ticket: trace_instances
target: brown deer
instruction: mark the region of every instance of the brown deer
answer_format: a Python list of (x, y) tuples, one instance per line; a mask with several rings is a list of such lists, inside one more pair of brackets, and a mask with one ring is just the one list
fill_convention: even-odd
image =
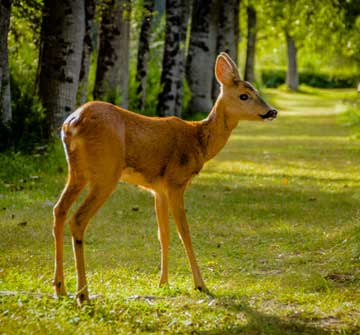
[(79, 108), (66, 119), (62, 127), (62, 135), (68, 166), (68, 177), (66, 185), (54, 209), (55, 267), (55, 276), (54, 283), (57, 296), (66, 294), (64, 283), (63, 262), (63, 245), (64, 225), (69, 209), (85, 186), (90, 187), (87, 196), (70, 220), (70, 224), (77, 275), (77, 298), (80, 303), (89, 299), (85, 273), (84, 252), (84, 232), (90, 220), (114, 190), (119, 180), (142, 186), (152, 191), (154, 195), (159, 238), (161, 246), (161, 267), (160, 286), (168, 283), (169, 207), (190, 263), (196, 290), (207, 291), (198, 266), (192, 246), (189, 228), (184, 210), (184, 192), (191, 179), (200, 172), (205, 162), (211, 159), (222, 149), (239, 120), (273, 120), (277, 114), (259, 95), (252, 85), (241, 80), (239, 73), (234, 63), (226, 53), (221, 53), (217, 58), (215, 68), (216, 77), (221, 86), (221, 91), (212, 110), (206, 119), (198, 122), (188, 122), (175, 117), (153, 118), (133, 113), (108, 103), (96, 101), (87, 103)]

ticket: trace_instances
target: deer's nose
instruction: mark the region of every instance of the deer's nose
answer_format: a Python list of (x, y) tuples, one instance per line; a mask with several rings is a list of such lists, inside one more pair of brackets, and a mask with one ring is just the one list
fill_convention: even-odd
[(260, 115), (261, 118), (265, 120), (265, 119), (269, 119), (271, 120), (275, 118), (276, 118), (278, 112), (276, 111), (278, 110), (273, 109), (271, 110), (269, 110), (266, 114)]
[(278, 112), (277, 110), (273, 109), (271, 111), (270, 109), (268, 113), (266, 113), (270, 116), (268, 117), (271, 117), (275, 118), (277, 116)]

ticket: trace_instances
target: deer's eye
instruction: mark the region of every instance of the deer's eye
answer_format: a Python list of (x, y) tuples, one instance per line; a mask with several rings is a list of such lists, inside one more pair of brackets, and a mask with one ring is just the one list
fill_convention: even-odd
[(246, 94), (241, 94), (240, 97), (241, 100), (246, 100), (250, 97)]

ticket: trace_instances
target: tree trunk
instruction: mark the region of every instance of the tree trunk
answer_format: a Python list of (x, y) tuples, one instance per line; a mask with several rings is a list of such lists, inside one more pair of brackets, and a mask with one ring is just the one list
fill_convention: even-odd
[(187, 1), (181, 0), (166, 0), (166, 20), (164, 53), (161, 80), (161, 82), (163, 89), (158, 98), (158, 105), (157, 110), (159, 116), (165, 116), (174, 115), (181, 116), (182, 92), (184, 69), (184, 45), (186, 33), (186, 7)]
[(126, 109), (128, 105), (129, 60), (129, 46), (130, 18), (131, 4), (130, 0), (105, 0), (102, 16), (100, 36), (100, 44), (98, 53), (96, 77), (94, 91), (94, 98), (111, 102), (116, 104), (120, 104)]
[(175, 104), (175, 116), (181, 117), (182, 113), (183, 91), (185, 76), (185, 71), (186, 49), (187, 30), (190, 17), (192, 0), (181, 0), (181, 9), (182, 17), (180, 29), (180, 50), (178, 55), (179, 59), (178, 81), (177, 84), (177, 92)]
[(255, 82), (255, 74), (254, 70), (255, 64), (255, 58), (256, 36), (256, 12), (254, 7), (251, 5), (247, 7), (247, 26), (248, 30), (247, 41), (247, 51), (246, 55), (245, 76), (245, 80), (251, 82)]
[(299, 80), (297, 66), (297, 50), (294, 39), (286, 32), (287, 50), (288, 62), (288, 66), (286, 79), (286, 83), (289, 89), (295, 91), (298, 89)]
[(144, 11), (140, 33), (139, 40), (137, 60), (137, 68), (136, 75), (138, 102), (138, 107), (140, 111), (144, 111), (145, 106), (146, 94), (147, 65), (149, 50), (151, 31), (153, 11), (154, 9), (154, 0), (144, 0), (143, 11)]
[(11, 101), (10, 83), (10, 79), (8, 63), (8, 43), (7, 43), (9, 27), (10, 20), (11, 0), (1, 0), (0, 7), (0, 123), (7, 127), (9, 127), (12, 120)]
[(231, 0), (225, 0), (221, 1), (220, 0), (219, 17), (217, 44), (217, 52), (227, 52), (234, 61), (237, 61), (237, 44), (235, 27), (236, 13), (235, 3), (239, 1)]
[(186, 67), (186, 76), (192, 96), (189, 105), (189, 113), (193, 114), (197, 112), (204, 113), (208, 113), (212, 108), (212, 89), (214, 74), (214, 66), (216, 54), (217, 39), (218, 11), (218, 0), (194, 0), (192, 12), (192, 20), (190, 42)]
[(85, 11), (84, 0), (67, 0), (59, 1), (45, 0), (43, 10), (43, 19), (41, 31), (41, 47), (39, 61), (39, 95), (46, 112), (48, 137), (52, 133), (50, 132), (58, 129), (67, 115), (74, 109), (75, 105), (80, 71), (85, 24)]
[(121, 24), (120, 37), (120, 50), (123, 50), (120, 54), (119, 61), (120, 68), (119, 75), (120, 85), (121, 91), (122, 105), (124, 108), (128, 108), (129, 92), (129, 70), (130, 48), (130, 33), (131, 11), (131, 0), (123, 0), (123, 12)]
[[(217, 43), (217, 55), (221, 52), (227, 52), (233, 60), (237, 63), (238, 54), (239, 22), (239, 0), (224, 0), (219, 2), (219, 11)], [(212, 97), (214, 101), (219, 93), (219, 85), (215, 77), (213, 79)]]
[(238, 57), (238, 49), (240, 37), (240, 19), (239, 21), (240, 15), (240, 6), (241, 0), (234, 0), (234, 27), (236, 46), (236, 59), (233, 60), (235, 61), (237, 65), (239, 60)]
[(85, 0), (85, 34), (83, 42), (83, 46), (81, 66), (79, 81), (78, 96), (78, 100), (80, 104), (85, 103), (87, 99), (88, 87), (88, 80), (90, 65), (90, 61), (91, 55), (94, 49), (94, 41), (93, 37), (94, 23), (95, 10), (96, 4), (96, 0)]

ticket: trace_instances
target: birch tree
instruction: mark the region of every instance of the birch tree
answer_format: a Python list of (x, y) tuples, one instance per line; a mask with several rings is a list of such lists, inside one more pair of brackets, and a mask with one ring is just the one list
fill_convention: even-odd
[(98, 54), (96, 76), (94, 91), (94, 98), (111, 102), (127, 108), (128, 104), (129, 63), (129, 44), (130, 24), (131, 4), (130, 0), (105, 0), (103, 6), (103, 11), (101, 16), (100, 33), (100, 44)]
[(161, 83), (163, 88), (158, 98), (158, 105), (157, 110), (159, 116), (163, 116), (174, 115), (181, 116), (182, 93), (182, 89), (184, 73), (184, 45), (186, 33), (187, 15), (186, 11), (187, 1), (181, 0), (166, 0), (166, 20), (164, 54), (162, 68)]
[(192, 19), (190, 41), (187, 59), (186, 70), (186, 76), (191, 93), (191, 99), (189, 105), (189, 114), (198, 113), (209, 113), (213, 105), (212, 98), (212, 89), (214, 76), (213, 69), (216, 55), (218, 24), (218, 0), (194, 0), (192, 10)]
[[(218, 12), (219, 14), (218, 20), (217, 43), (217, 55), (221, 52), (227, 52), (233, 60), (237, 63), (238, 59), (239, 26), (239, 14), (240, 0), (224, 0), (219, 2)], [(214, 101), (219, 93), (219, 85), (216, 79), (213, 76), (213, 80), (212, 97)]]
[(60, 126), (68, 114), (74, 109), (75, 105), (80, 71), (85, 24), (85, 11), (84, 0), (69, 0), (59, 1), (45, 0), (43, 10), (43, 20), (41, 30), (41, 47), (39, 59), (39, 95), (46, 112), (48, 136), (50, 136), (51, 131), (58, 130)]

